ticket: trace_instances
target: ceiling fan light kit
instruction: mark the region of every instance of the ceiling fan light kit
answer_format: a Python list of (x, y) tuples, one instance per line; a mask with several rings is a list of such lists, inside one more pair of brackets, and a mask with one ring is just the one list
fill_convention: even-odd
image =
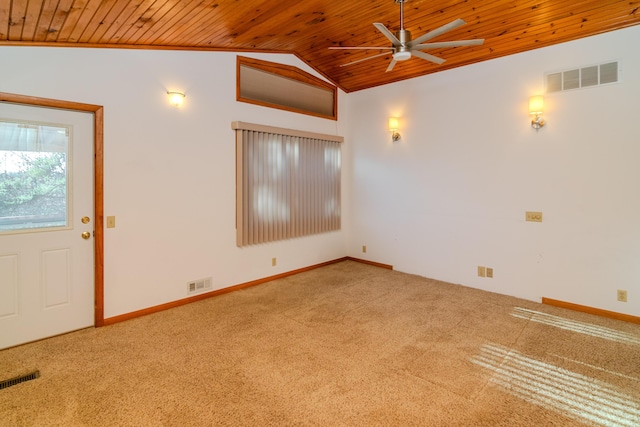
[[(396, 4), (400, 4), (400, 29), (394, 34), (387, 27), (381, 23), (372, 24), (392, 43), (392, 47), (368, 47), (364, 46), (342, 47), (329, 47), (329, 49), (362, 50), (391, 50), (392, 58), (386, 70), (388, 72), (392, 70), (397, 62), (405, 61), (414, 56), (437, 64), (442, 64), (446, 60), (421, 51), (425, 49), (448, 48), (462, 46), (481, 45), (485, 39), (460, 40), (430, 43), (423, 43), (429, 40), (467, 23), (462, 19), (457, 19), (425, 34), (412, 41), (411, 31), (404, 30), (404, 3), (408, 0), (394, 0)], [(356, 60), (340, 66), (345, 66), (387, 55), (389, 54), (383, 51), (383, 53)]]
[(396, 61), (404, 61), (410, 59), (411, 57), (412, 56), (410, 51), (398, 51), (400, 52), (395, 52), (393, 55), (393, 59)]

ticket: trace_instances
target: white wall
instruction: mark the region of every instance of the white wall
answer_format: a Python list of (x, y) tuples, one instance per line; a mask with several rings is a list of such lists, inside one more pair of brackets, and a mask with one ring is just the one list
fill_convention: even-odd
[[(235, 244), (235, 142), (230, 123), (236, 120), (331, 134), (341, 134), (341, 124), (333, 121), (235, 102), (236, 54), (225, 52), (198, 52), (12, 47), (0, 47), (0, 91), (12, 93), (103, 105), (105, 114), (105, 182), (104, 193), (105, 215), (116, 215), (116, 229), (105, 229), (105, 318), (185, 298), (187, 281), (212, 276), (215, 290), (342, 257), (346, 252), (344, 231), (239, 249)], [(292, 65), (312, 71), (292, 55), (245, 55)], [(176, 109), (168, 105), (166, 90), (184, 91), (186, 96), (184, 108)], [(270, 266), (272, 257), (277, 257), (277, 267)]]
[[(348, 95), (349, 131), (347, 135), (353, 163), (348, 169), (352, 208), (347, 226), (349, 255), (392, 264), (398, 270), (539, 301), (542, 296), (640, 316), (640, 166), (640, 138), (638, 104), (640, 97), (640, 25), (624, 30), (439, 73)], [(544, 92), (543, 73), (595, 64), (612, 60), (621, 60), (622, 83), (544, 96), (547, 126), (537, 132), (529, 126), (528, 97)], [(386, 126), (389, 115), (401, 116), (401, 142), (392, 145)], [(526, 210), (544, 212), (544, 223), (524, 222)], [(494, 267), (494, 279), (477, 277), (477, 265)], [(616, 302), (616, 289), (627, 289), (629, 303)], [(367, 254), (361, 252), (361, 245), (367, 245)]]
[[(640, 98), (640, 53), (633, 42), (640, 39), (640, 25), (628, 29), (346, 95), (340, 93), (340, 122), (336, 122), (235, 102), (235, 53), (88, 49), (0, 47), (0, 91), (103, 105), (105, 109), (105, 214), (117, 216), (117, 228), (105, 230), (105, 317), (110, 317), (184, 298), (186, 281), (212, 276), (215, 288), (222, 288), (348, 255), (394, 265), (398, 270), (535, 300), (543, 296), (640, 316), (640, 249), (639, 136), (636, 101)], [(343, 151), (343, 231), (243, 249), (235, 247), (235, 199), (234, 136), (229, 123), (238, 120), (347, 136)], [(543, 92), (543, 73), (612, 60), (621, 60), (623, 81), (619, 84), (545, 96), (547, 126), (537, 133), (529, 127), (528, 96)], [(402, 141), (392, 145), (386, 123), (389, 115), (401, 116)], [(186, 91), (186, 104), (180, 111), (167, 106), (166, 90)], [(293, 56), (249, 54), (254, 57), (293, 65), (311, 71)], [(543, 224), (524, 222), (525, 210), (544, 211)], [(495, 268), (494, 279), (476, 277), (478, 264)], [(616, 289), (628, 290), (629, 303), (616, 302)], [(271, 268), (271, 257), (278, 257), (278, 265)]]

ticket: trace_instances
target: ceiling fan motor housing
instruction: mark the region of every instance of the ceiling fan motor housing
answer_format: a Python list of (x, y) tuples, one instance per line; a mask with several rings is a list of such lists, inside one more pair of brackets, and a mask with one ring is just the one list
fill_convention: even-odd
[(396, 32), (396, 38), (400, 41), (401, 45), (395, 46), (395, 51), (393, 57), (395, 61), (402, 61), (407, 60), (411, 58), (411, 48), (407, 45), (411, 40), (411, 32), (407, 30), (402, 29)]

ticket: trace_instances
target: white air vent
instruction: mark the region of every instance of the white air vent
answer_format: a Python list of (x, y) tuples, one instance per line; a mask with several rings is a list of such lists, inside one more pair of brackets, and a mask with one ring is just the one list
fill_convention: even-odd
[(594, 86), (599, 84), (599, 66), (592, 66), (590, 67), (586, 67), (581, 69), (581, 75), (580, 86), (583, 87)]
[(574, 69), (550, 73), (545, 75), (547, 93), (564, 91), (606, 84), (617, 83), (619, 80), (619, 63), (616, 61)]
[(210, 276), (209, 278), (201, 279), (193, 281), (187, 282), (187, 294), (193, 294), (203, 292), (212, 288), (212, 279)]

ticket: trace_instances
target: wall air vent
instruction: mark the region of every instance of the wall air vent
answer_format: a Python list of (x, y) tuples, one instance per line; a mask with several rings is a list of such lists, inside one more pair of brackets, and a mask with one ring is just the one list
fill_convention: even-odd
[(208, 278), (191, 281), (187, 283), (187, 294), (193, 294), (200, 293), (209, 290), (211, 290), (212, 286), (212, 278), (210, 277)]
[(557, 92), (583, 88), (615, 83), (619, 82), (619, 63), (616, 61), (574, 69), (550, 73), (546, 73), (545, 77), (547, 93)]

